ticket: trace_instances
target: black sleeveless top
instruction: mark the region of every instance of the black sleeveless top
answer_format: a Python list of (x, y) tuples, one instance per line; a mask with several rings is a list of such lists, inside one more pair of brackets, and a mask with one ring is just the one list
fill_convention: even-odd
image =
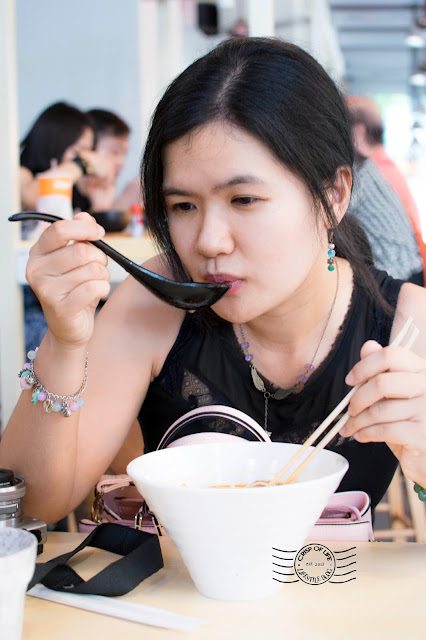
[[(250, 370), (231, 325), (224, 323), (213, 328), (204, 327), (192, 314), (187, 314), (174, 344), (159, 375), (151, 384), (139, 415), (146, 451), (154, 450), (168, 427), (183, 414), (200, 406), (220, 404), (234, 407), (248, 414), (262, 426), (264, 422), (264, 395), (253, 386)], [(302, 443), (351, 389), (344, 383), (345, 376), (360, 358), (360, 349), (366, 340), (374, 339), (384, 346), (388, 344), (393, 318), (386, 315), (376, 302), (369, 298), (360, 279), (355, 276), (351, 303), (334, 345), (327, 357), (311, 375), (301, 392), (279, 401), (270, 398), (268, 409), (268, 429), (271, 433), (271, 440), (281, 442)], [(352, 438), (345, 439), (338, 434), (326, 447), (344, 456), (349, 462), (350, 466), (338, 490), (363, 490), (370, 494), (373, 507), (381, 500), (395, 472), (397, 460), (385, 443), (359, 443)], [(395, 309), (402, 281), (392, 279), (385, 273), (372, 268), (373, 273), (386, 300)], [(215, 430), (239, 435), (238, 427), (216, 418), (213, 423), (203, 418), (195, 427), (191, 426), (189, 432)]]

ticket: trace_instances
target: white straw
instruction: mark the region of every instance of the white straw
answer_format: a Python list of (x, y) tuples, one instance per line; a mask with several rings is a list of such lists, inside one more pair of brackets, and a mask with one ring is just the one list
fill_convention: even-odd
[(85, 594), (72, 594), (51, 590), (38, 583), (26, 594), (31, 596), (74, 607), (87, 610), (152, 626), (185, 631), (197, 631), (201, 625), (205, 624), (209, 621), (202, 619), (180, 614), (159, 608), (109, 597)]

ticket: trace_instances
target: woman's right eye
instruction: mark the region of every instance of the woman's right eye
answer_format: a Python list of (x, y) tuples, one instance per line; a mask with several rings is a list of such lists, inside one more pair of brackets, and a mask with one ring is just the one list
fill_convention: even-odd
[(186, 212), (191, 211), (194, 207), (193, 203), (187, 202), (181, 202), (171, 205), (170, 209), (173, 211), (180, 212)]

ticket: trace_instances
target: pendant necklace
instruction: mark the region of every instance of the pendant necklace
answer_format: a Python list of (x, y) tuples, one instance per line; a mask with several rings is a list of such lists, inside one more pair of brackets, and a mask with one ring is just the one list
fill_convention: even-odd
[(286, 389), (282, 389), (278, 388), (275, 392), (270, 392), (266, 389), (264, 381), (259, 374), (253, 362), (254, 355), (249, 352), (250, 343), (246, 340), (243, 324), (239, 325), (242, 338), (240, 346), (244, 353), (245, 361), (249, 363), (250, 367), (251, 375), (254, 386), (257, 390), (263, 393), (264, 399), (264, 429), (268, 436), (272, 436), (268, 428), (268, 405), (269, 399), (282, 400), (291, 394), (302, 390), (309, 377), (315, 369), (314, 363), (330, 321), (337, 297), (339, 285), (339, 272), (337, 260), (335, 264), (337, 277), (336, 284), (336, 289), (330, 310), (324, 328), (317, 346), (312, 358), (311, 362), (306, 364), (304, 373), (298, 376), (298, 382), (290, 388)]

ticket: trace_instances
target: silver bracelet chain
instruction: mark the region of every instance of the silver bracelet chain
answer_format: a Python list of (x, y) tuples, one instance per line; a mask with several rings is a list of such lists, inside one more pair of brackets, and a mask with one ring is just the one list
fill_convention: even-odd
[(32, 394), (32, 403), (35, 404), (39, 401), (43, 403), (43, 407), (46, 413), (55, 412), (59, 411), (66, 417), (70, 417), (73, 411), (77, 410), (84, 405), (84, 401), (81, 397), (86, 388), (88, 380), (88, 353), (86, 353), (83, 381), (78, 391), (71, 395), (62, 395), (53, 393), (46, 388), (37, 377), (34, 368), (34, 363), (36, 355), (36, 351), (29, 351), (28, 356), (29, 362), (19, 371), (18, 375), (21, 379), (21, 387), (25, 389), (33, 389)]

